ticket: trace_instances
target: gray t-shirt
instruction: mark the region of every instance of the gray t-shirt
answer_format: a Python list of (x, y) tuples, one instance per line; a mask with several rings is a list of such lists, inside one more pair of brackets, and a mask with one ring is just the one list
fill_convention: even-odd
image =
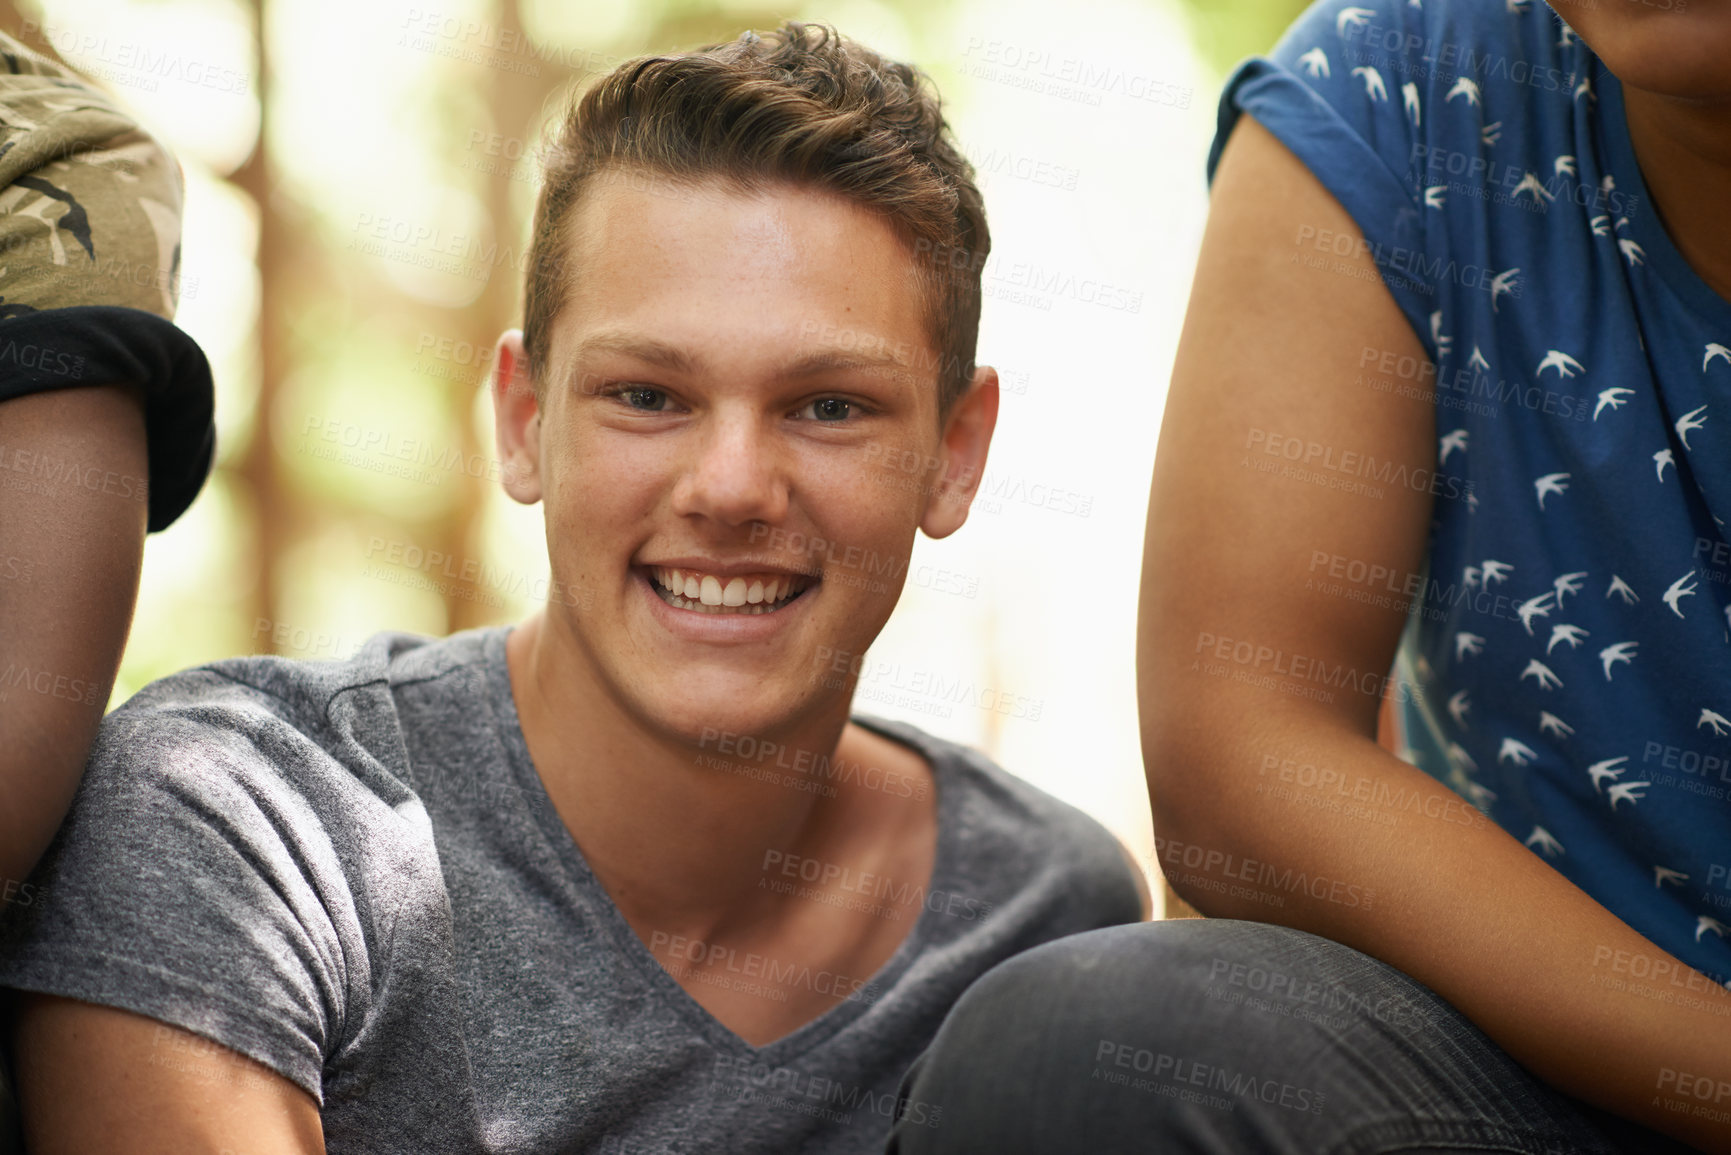
[[(0, 924), (0, 984), (128, 1009), (215, 1040), (278, 1071), (318, 1099), (331, 1153), (502, 1152), (866, 1152), (881, 1149), (894, 1112), (897, 1083), (967, 984), (1000, 960), (1052, 938), (1137, 919), (1138, 896), (1126, 858), (1100, 825), (963, 748), (896, 722), (859, 721), (917, 750), (933, 765), (940, 825), (934, 873), (924, 893), (887, 895), (875, 884), (860, 897), (913, 921), (901, 949), (872, 977), (814, 974), (746, 954), (731, 958), (718, 980), (776, 990), (797, 983), (847, 996), (815, 1020), (765, 1047), (752, 1047), (712, 1018), (653, 957), (594, 878), (533, 769), (518, 722), (498, 627), (437, 640), (381, 633), (347, 662), (313, 663), (261, 657), (224, 661), (155, 682), (106, 719), (71, 813), (32, 878), (39, 901), (6, 904)], [(745, 759), (734, 768), (813, 779), (857, 766), (778, 767)], [(766, 884), (801, 886), (800, 869), (774, 862)], [(911, 1103), (908, 1113), (942, 1127), (939, 1109)]]

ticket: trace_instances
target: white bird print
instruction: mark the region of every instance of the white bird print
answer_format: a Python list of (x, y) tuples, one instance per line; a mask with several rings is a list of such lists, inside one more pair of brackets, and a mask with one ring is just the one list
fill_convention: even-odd
[(1425, 187), (1424, 196), (1424, 202), (1427, 207), (1440, 209), (1444, 207), (1447, 185), (1442, 185)]
[(1535, 204), (1541, 203), (1541, 198), (1545, 201), (1554, 201), (1555, 197), (1544, 186), (1535, 173), (1528, 171), (1510, 195), (1511, 202), (1521, 194), (1526, 193), (1531, 196)]
[(1562, 24), (1560, 30), (1560, 35), (1556, 45), (1558, 47), (1567, 47), (1576, 42), (1577, 38), (1571, 27), (1566, 24)]
[(1481, 569), (1484, 581), (1487, 585), (1493, 581), (1503, 582), (1514, 569), (1511, 564), (1487, 558), (1482, 564)]
[(1388, 100), (1385, 84), (1380, 74), (1373, 66), (1359, 66), (1350, 70), (1352, 74), (1358, 76), (1363, 80), (1367, 95), (1372, 102)]
[(1430, 326), (1433, 342), (1437, 345), (1439, 357), (1446, 357), (1449, 353), (1452, 346), (1452, 336), (1443, 335), (1441, 331), (1442, 323), (1442, 314), (1440, 309), (1430, 313)]
[(1708, 366), (1715, 357), (1721, 357), (1731, 366), (1731, 347), (1718, 343), (1708, 343), (1705, 347), (1705, 354), (1701, 371), (1705, 372)]
[(1697, 587), (1694, 583), (1697, 576), (1695, 571), (1691, 570), (1670, 585), (1662, 599), (1680, 619), (1684, 617), (1679, 605), (1681, 598), (1695, 595)]
[(1698, 916), (1697, 929), (1695, 935), (1695, 941), (1699, 942), (1705, 932), (1710, 931), (1719, 937), (1724, 939), (1728, 927), (1709, 916)]
[(1599, 654), (1607, 682), (1611, 681), (1611, 667), (1616, 663), (1632, 664), (1634, 652), (1639, 643), (1635, 641), (1624, 641), (1605, 648)]
[(1559, 176), (1567, 175), (1572, 176), (1577, 175), (1575, 156), (1564, 154), (1556, 157), (1554, 161), (1554, 175)]
[(1456, 660), (1458, 661), (1469, 655), (1477, 655), (1483, 651), (1484, 637), (1468, 632), (1462, 631), (1455, 634)]
[(1696, 418), (1706, 410), (1707, 406), (1702, 405), (1679, 418), (1673, 425), (1686, 450), (1692, 449), (1687, 440), (1687, 433), (1704, 427), (1706, 417)]
[[(1496, 274), (1493, 278), (1490, 286), (1491, 302), (1493, 306), (1493, 312), (1497, 310), (1499, 296), (1505, 294), (1512, 294), (1515, 288), (1513, 279), (1521, 272), (1520, 267), (1515, 267)], [(1488, 365), (1479, 354), (1480, 367), (1488, 369)], [(1473, 351), (1478, 354), (1477, 345)]]
[[(1467, 367), (1482, 371), (1488, 371), (1489, 365), (1476, 344), (1475, 344)], [(1521, 271), (1517, 268), (1509, 270), (1493, 279), (1493, 305), (1495, 294), (1495, 281), (1502, 277), (1517, 274)]]
[[(1628, 216), (1617, 217), (1614, 228), (1619, 231), (1630, 223)], [(1608, 175), (1604, 180), (1609, 183), (1611, 179)]]
[(1625, 581), (1613, 573), (1612, 580), (1605, 595), (1606, 599), (1615, 594), (1620, 597), (1625, 605), (1634, 604), (1639, 601), (1639, 597)]
[(1547, 711), (1541, 711), (1539, 725), (1541, 731), (1552, 735), (1560, 739), (1573, 734), (1573, 728), (1561, 719)]
[(1525, 11), (1528, 0), (1506, 0), (1506, 9), (1509, 14), (1519, 14)]
[(1456, 450), (1466, 452), (1468, 448), (1469, 430), (1462, 428), (1451, 431), (1439, 440), (1439, 463), (1445, 463), (1452, 452)]
[(1578, 99), (1584, 95), (1596, 102), (1596, 98), (1590, 77), (1584, 76), (1575, 87), (1573, 94), (1574, 99)]
[(1517, 607), (1517, 613), (1527, 633), (1531, 636), (1533, 632), (1531, 623), (1533, 618), (1549, 616), (1553, 607), (1551, 603), (1555, 596), (1554, 591), (1548, 590), (1542, 594), (1526, 600)]
[(1479, 496), (1475, 493), (1469, 492), (1466, 499), (1469, 511), (1469, 514), (1475, 513), (1480, 503)]
[(1518, 766), (1524, 766), (1530, 764), (1536, 757), (1536, 752), (1517, 739), (1507, 736), (1502, 742), (1497, 759), (1499, 763), (1506, 762), (1512, 762)]
[(1627, 761), (1627, 756), (1619, 756), (1592, 764), (1587, 769), (1596, 792), (1603, 793), (1603, 783), (1607, 779), (1615, 783), (1628, 768), (1617, 765)]
[(1420, 107), (1418, 91), (1416, 83), (1409, 82), (1402, 85), (1403, 105), (1409, 118), (1415, 127), (1420, 124)]
[(1611, 173), (1606, 173), (1602, 178), (1600, 184), (1601, 191), (1608, 193), (1616, 188), (1614, 177)]
[(1478, 106), (1480, 102), (1480, 91), (1476, 81), (1464, 76), (1459, 76), (1445, 97), (1445, 103), (1451, 101), (1457, 96), (1464, 96), (1470, 106)]
[(1655, 453), (1652, 458), (1656, 464), (1657, 479), (1661, 484), (1663, 481), (1663, 472), (1666, 465), (1671, 465), (1675, 468), (1675, 463), (1672, 449), (1668, 447)]
[(1481, 127), (1481, 140), (1484, 145), (1489, 146), (1494, 145), (1500, 137), (1500, 120)]
[(1576, 594), (1580, 592), (1583, 580), (1588, 576), (1586, 571), (1578, 571), (1557, 576), (1553, 583), (1553, 587), (1556, 592), (1558, 608), (1561, 608), (1564, 596)]
[(1614, 411), (1626, 404), (1625, 397), (1634, 395), (1635, 389), (1624, 387), (1612, 387), (1601, 391), (1598, 395), (1598, 403), (1594, 411), (1593, 420), (1597, 420), (1601, 412), (1608, 407)]
[(1536, 826), (1523, 844), (1530, 848), (1536, 848), (1547, 857), (1554, 857), (1564, 853), (1564, 848), (1543, 826)]
[(1498, 797), (1496, 793), (1479, 783), (1469, 781), (1462, 784), (1461, 790), (1478, 809), (1488, 810), (1489, 805)]
[(1316, 46), (1298, 58), (1298, 64), (1304, 67), (1312, 78), (1328, 78), (1332, 75), (1326, 54), (1320, 46)]
[(1467, 726), (1467, 715), (1470, 710), (1470, 704), (1467, 690), (1461, 689), (1454, 694), (1448, 699), (1447, 707), (1456, 724), (1464, 728)]
[(1652, 784), (1648, 781), (1632, 781), (1630, 782), (1619, 782), (1610, 787), (1606, 792), (1612, 810), (1615, 811), (1617, 802), (1627, 800), (1634, 806), (1645, 795), (1637, 792)]
[(1640, 245), (1631, 238), (1621, 238), (1618, 242), (1619, 247), (1631, 266), (1644, 265), (1644, 251)]
[(1530, 675), (1535, 677), (1540, 688), (1547, 689), (1561, 688), (1562, 684), (1561, 680), (1545, 665), (1536, 659), (1531, 659), (1518, 680), (1523, 680)]
[(1464, 771), (1476, 770), (1476, 762), (1464, 748), (1457, 743), (1451, 742), (1447, 746), (1445, 752), (1447, 756), (1454, 765)]
[(1349, 28), (1358, 28), (1364, 26), (1370, 17), (1375, 15), (1374, 11), (1366, 8), (1348, 7), (1337, 14), (1336, 22), (1337, 34), (1344, 38)]
[(1679, 886), (1691, 876), (1686, 873), (1656, 865), (1653, 867), (1655, 875), (1655, 887), (1660, 888), (1664, 882), (1669, 882)]
[(1545, 508), (1543, 499), (1550, 494), (1563, 494), (1568, 488), (1569, 473), (1554, 473), (1537, 478), (1534, 483), (1539, 507), (1541, 511)]
[(1602, 214), (1591, 218), (1590, 223), (1593, 235), (1600, 236), (1610, 235), (1610, 218), (1608, 214)]
[(1726, 736), (1731, 733), (1731, 720), (1721, 715), (1709, 708), (1702, 708), (1697, 724), (1697, 729), (1703, 726), (1710, 726), (1715, 736)]
[(1542, 360), (1535, 371), (1536, 376), (1548, 368), (1555, 368), (1561, 377), (1566, 378), (1574, 376), (1577, 371), (1584, 371), (1583, 365), (1571, 356), (1558, 350), (1550, 349)]
[(1468, 566), (1463, 569), (1463, 576), (1462, 583), (1465, 588), (1471, 589), (1479, 587), (1480, 579), (1480, 571), (1478, 567)]
[(1581, 639), (1589, 635), (1589, 631), (1581, 627), (1566, 623), (1559, 623), (1553, 627), (1551, 637), (1547, 646), (1546, 652), (1548, 656), (1556, 645), (1562, 642), (1568, 643), (1572, 649), (1578, 648), (1581, 643)]

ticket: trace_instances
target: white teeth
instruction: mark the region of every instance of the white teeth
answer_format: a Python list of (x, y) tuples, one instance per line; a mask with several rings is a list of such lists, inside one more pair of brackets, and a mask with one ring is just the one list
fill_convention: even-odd
[(707, 605), (699, 601), (693, 601), (676, 594), (669, 593), (664, 595), (664, 599), (676, 608), (709, 614), (741, 614), (756, 615), (776, 612), (779, 607), (767, 605), (750, 605), (734, 608)]
[(716, 576), (669, 567), (652, 567), (654, 581), (665, 600), (678, 608), (715, 613), (730, 612), (752, 614), (774, 612), (794, 596), (797, 586), (793, 576), (779, 576), (766, 581), (760, 577), (735, 577), (724, 580)]

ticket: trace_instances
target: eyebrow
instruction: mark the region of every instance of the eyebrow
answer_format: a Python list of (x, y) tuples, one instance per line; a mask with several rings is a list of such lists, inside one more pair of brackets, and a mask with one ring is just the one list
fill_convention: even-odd
[[(571, 364), (574, 368), (596, 354), (621, 354), (677, 373), (699, 375), (704, 367), (702, 358), (679, 347), (648, 337), (621, 331), (604, 331), (587, 336), (573, 351)], [(808, 354), (779, 368), (774, 375), (779, 379), (792, 380), (832, 372), (891, 369), (904, 372), (914, 366), (913, 359), (899, 360), (886, 350), (867, 353), (859, 350), (825, 349)]]

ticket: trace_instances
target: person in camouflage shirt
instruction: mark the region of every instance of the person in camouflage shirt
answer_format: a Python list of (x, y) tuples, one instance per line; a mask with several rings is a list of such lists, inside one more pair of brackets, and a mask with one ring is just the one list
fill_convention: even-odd
[[(109, 696), (132, 617), (145, 532), (166, 528), (190, 505), (209, 472), (214, 452), (213, 389), (209, 365), (194, 341), (172, 323), (178, 300), (183, 179), (175, 158), (109, 97), (65, 67), (0, 34), (0, 737), (0, 903), (29, 905), (49, 900), (28, 878), (78, 785), (91, 740)], [(0, 1155), (19, 1149), (17, 1113), (4, 1048), (0, 1046)]]

